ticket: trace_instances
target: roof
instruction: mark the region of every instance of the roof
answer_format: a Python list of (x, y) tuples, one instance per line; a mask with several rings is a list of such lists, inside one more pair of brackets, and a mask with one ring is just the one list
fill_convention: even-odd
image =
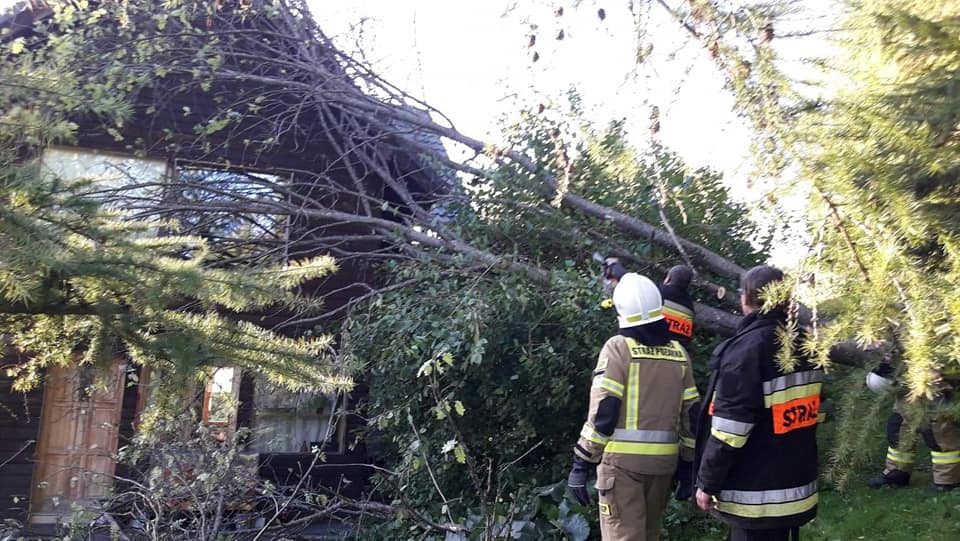
[[(394, 119), (388, 119), (389, 124), (397, 129), (399, 134), (412, 140), (415, 146), (420, 149), (413, 158), (415, 162), (424, 172), (425, 177), (422, 182), (421, 191), (426, 194), (437, 196), (453, 194), (459, 192), (459, 180), (454, 170), (436, 158), (438, 157), (447, 158), (447, 151), (441, 139), (437, 134), (403, 121)], [(429, 123), (432, 119), (429, 111), (407, 103), (397, 107)]]
[[(387, 114), (382, 126), (374, 131), (388, 131), (378, 138), (393, 154), (394, 175), (411, 185), (411, 189), (421, 195), (436, 196), (448, 195), (457, 191), (458, 181), (455, 173), (443, 163), (449, 158), (439, 136), (422, 128), (391, 118)], [(189, 134), (188, 123), (200, 120), (180, 112), (189, 109), (201, 114), (205, 99), (202, 95), (174, 96), (164, 89), (159, 87), (138, 95), (138, 100), (162, 100), (162, 107), (150, 102), (151, 118), (140, 118), (128, 124), (150, 126), (175, 124), (180, 130)], [(34, 24), (49, 19), (53, 14), (52, 3), (46, 0), (26, 0), (17, 3), (0, 16), (0, 43), (34, 35)], [(312, 118), (309, 114), (302, 114), (303, 126), (297, 126), (300, 136), (278, 144), (303, 151), (311, 139), (308, 132), (323, 124), (323, 119)], [(345, 68), (337, 62), (338, 54), (325, 39), (321, 44), (331, 50), (331, 54), (322, 60), (324, 69), (340, 80), (352, 80)], [(103, 131), (101, 126), (91, 125), (87, 133), (81, 136), (81, 145), (92, 141), (109, 147), (111, 138), (104, 133), (96, 134), (97, 130)], [(388, 109), (392, 108), (430, 120), (430, 112), (404, 103), (399, 105), (381, 100), (381, 104)], [(370, 99), (370, 95), (363, 92), (358, 84), (352, 83), (351, 91)], [(359, 125), (369, 125), (371, 118), (359, 118)], [(145, 139), (144, 134), (137, 133), (132, 138)], [(227, 161), (238, 163), (237, 159), (228, 157)], [(229, 3), (218, 0), (218, 7)], [(104, 24), (111, 19), (103, 18), (99, 24)], [(312, 148), (312, 154), (316, 159), (318, 152)], [(260, 159), (260, 155), (254, 156), (244, 158)], [(81, 128), (88, 127), (81, 121)]]
[(38, 20), (42, 20), (54, 13), (47, 1), (41, 0), (25, 0), (16, 3), (0, 15), (0, 42), (8, 42), (32, 32), (33, 25)]

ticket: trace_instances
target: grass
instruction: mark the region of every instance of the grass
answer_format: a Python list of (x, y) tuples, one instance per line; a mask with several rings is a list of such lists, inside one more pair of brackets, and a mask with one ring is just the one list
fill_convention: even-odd
[(854, 540), (915, 541), (951, 541), (960, 539), (960, 490), (947, 493), (931, 494), (926, 491), (932, 482), (930, 472), (919, 472), (913, 476), (912, 485), (907, 488), (871, 490), (860, 482), (843, 493), (822, 491), (818, 517), (802, 529), (802, 537), (809, 540), (840, 541)]
[[(805, 541), (844, 541), (857, 540), (880, 541), (954, 541), (960, 538), (960, 490), (948, 493), (932, 494), (926, 492), (932, 480), (928, 471), (916, 474), (910, 488), (870, 490), (861, 479), (852, 480), (849, 488), (842, 493), (831, 490), (822, 490), (817, 519), (801, 528), (801, 538)], [(689, 540), (718, 541), (725, 539), (726, 527), (693, 509), (692, 504), (673, 503), (665, 522), (665, 540)]]

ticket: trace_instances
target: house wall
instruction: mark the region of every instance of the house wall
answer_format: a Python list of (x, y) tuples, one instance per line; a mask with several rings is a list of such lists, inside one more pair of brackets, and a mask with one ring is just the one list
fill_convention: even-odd
[[(138, 413), (138, 406), (140, 401), (141, 383), (142, 379), (133, 375), (142, 373), (138, 366), (127, 370), (125, 378), (125, 384), (122, 401), (119, 434), (118, 449), (130, 444), (134, 435)], [(134, 471), (123, 463), (118, 463), (116, 469), (116, 476), (122, 479), (133, 479), (137, 476)]]
[[(348, 187), (352, 183), (346, 171), (330, 171), (329, 164), (343, 159), (317, 132), (319, 121), (308, 113), (301, 114), (296, 130), (284, 135), (270, 151), (260, 152), (250, 146), (235, 144), (246, 136), (253, 140), (263, 139), (254, 127), (235, 127), (233, 132), (207, 138), (209, 146), (197, 148), (193, 126), (209, 116), (213, 107), (212, 96), (222, 91), (229, 93), (235, 89), (217, 89), (212, 93), (168, 93), (158, 89), (145, 89), (139, 97), (141, 104), (134, 117), (124, 128), (124, 140), (118, 141), (93, 119), (77, 119), (79, 126), (76, 141), (78, 146), (126, 154), (141, 153), (149, 158), (201, 162), (205, 164), (227, 163), (268, 173), (296, 170), (306, 172), (324, 171)], [(333, 487), (344, 487), (356, 496), (370, 473), (368, 468), (355, 465), (366, 462), (364, 445), (355, 443), (354, 432), (364, 424), (359, 415), (350, 415), (343, 421), (348, 447), (342, 454), (328, 453), (326, 463), (314, 467), (310, 473), (311, 481)], [(324, 298), (323, 311), (339, 308), (367, 290), (355, 282), (375, 282), (360, 258), (338, 261), (340, 271), (332, 275), (303, 285), (302, 290)], [(282, 483), (289, 481), (290, 472), (300, 472), (309, 467), (314, 455), (307, 453), (262, 453), (260, 475)], [(237, 420), (239, 427), (255, 425), (256, 402), (253, 381), (245, 377), (241, 382)], [(365, 233), (367, 227), (355, 223), (321, 224), (311, 220), (304, 222), (294, 220), (291, 226), (294, 231), (323, 226), (326, 234), (345, 235)], [(332, 207), (351, 213), (359, 204), (357, 198), (328, 190), (312, 195)], [(286, 320), (286, 314), (242, 314), (243, 318), (268, 327)], [(293, 248), (299, 258), (328, 252), (312, 239), (304, 239), (304, 243)], [(348, 246), (351, 252), (373, 251), (383, 247), (376, 241), (361, 241)], [(134, 407), (124, 396), (122, 431), (131, 426)], [(378, 195), (386, 195), (381, 180), (372, 176), (365, 179), (367, 188)], [(361, 387), (350, 398), (350, 410), (366, 393)], [(295, 335), (307, 330), (289, 326), (283, 332)], [(256, 89), (240, 89), (241, 93), (256, 94)], [(122, 432), (120, 446), (131, 435)], [(151, 105), (151, 113), (146, 115), (146, 103)], [(170, 132), (177, 134), (171, 139), (164, 137)], [(411, 183), (417, 173), (409, 173)], [(408, 163), (398, 167), (414, 167)]]
[[(0, 465), (0, 519), (16, 519), (22, 523), (26, 522), (34, 463), (36, 444), (38, 439), (43, 393), (42, 387), (27, 393), (15, 392), (12, 388), (12, 379), (7, 376), (4, 370), (0, 370)], [(0, 369), (15, 363), (14, 355), (8, 355), (0, 365)]]

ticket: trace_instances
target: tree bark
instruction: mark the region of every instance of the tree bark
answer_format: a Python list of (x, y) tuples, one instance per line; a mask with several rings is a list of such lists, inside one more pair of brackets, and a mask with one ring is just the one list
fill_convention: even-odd
[(725, 311), (699, 302), (695, 302), (695, 328), (699, 330), (719, 335), (725, 337), (732, 336), (736, 331), (742, 316)]
[[(611, 222), (623, 231), (648, 239), (671, 250), (676, 250), (674, 238), (662, 230), (648, 223), (605, 206), (596, 203), (571, 192), (564, 192), (562, 196), (562, 205), (595, 218)], [(350, 100), (349, 104), (380, 116), (388, 116), (464, 145), (477, 153), (484, 153), (490, 146), (479, 140), (467, 136), (452, 128), (442, 126), (432, 121), (369, 99), (365, 100)], [(745, 269), (731, 260), (722, 256), (703, 246), (679, 237), (678, 241), (691, 256), (716, 274), (732, 279), (738, 279)], [(533, 174), (541, 175), (545, 180), (544, 191), (555, 194), (558, 188), (556, 177), (542, 171), (528, 156), (513, 150), (506, 150), (501, 155)]]

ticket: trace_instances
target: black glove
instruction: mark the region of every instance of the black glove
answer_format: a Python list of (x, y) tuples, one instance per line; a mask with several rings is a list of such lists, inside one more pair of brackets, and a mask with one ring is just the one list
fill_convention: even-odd
[(895, 370), (891, 363), (890, 363), (885, 360), (872, 370), (873, 372), (882, 377), (890, 379), (893, 379), (895, 375)]
[(575, 500), (582, 506), (589, 506), (592, 504), (591, 499), (586, 487), (588, 478), (594, 475), (597, 465), (589, 463), (575, 456), (573, 463), (568, 479), (567, 485)]
[(619, 280), (627, 271), (625, 267), (621, 264), (617, 258), (609, 256), (603, 260), (602, 271), (603, 278), (610, 280)]
[(677, 485), (674, 496), (677, 501), (689, 501), (693, 495), (692, 464), (691, 462), (680, 460), (675, 471), (675, 478)]

